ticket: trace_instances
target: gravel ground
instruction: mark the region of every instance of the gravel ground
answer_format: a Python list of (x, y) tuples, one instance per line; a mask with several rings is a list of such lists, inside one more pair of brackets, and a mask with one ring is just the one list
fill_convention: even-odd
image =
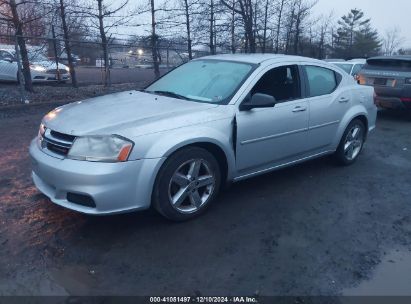
[(223, 193), (205, 215), (193, 221), (178, 224), (169, 222), (151, 211), (107, 217), (94, 217), (82, 215), (56, 206), (35, 189), (30, 179), (30, 164), (27, 151), (30, 140), (35, 136), (42, 115), (51, 109), (53, 105), (41, 105), (30, 111), (17, 112), (0, 120), (0, 295), (228, 295), (340, 295), (347, 288), (354, 287), (372, 278), (375, 269), (390, 252), (398, 250), (409, 252), (411, 248), (411, 123), (400, 115), (385, 112), (379, 114), (377, 130), (370, 136), (363, 153), (355, 165), (348, 167), (338, 167), (327, 157), (238, 183)]

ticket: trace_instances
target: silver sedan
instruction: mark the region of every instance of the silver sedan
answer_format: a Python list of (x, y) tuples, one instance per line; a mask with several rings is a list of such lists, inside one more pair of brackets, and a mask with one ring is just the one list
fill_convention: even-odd
[(32, 178), (37, 188), (57, 204), (86, 214), (110, 214), (146, 209), (152, 206), (169, 219), (180, 221), (192, 218), (205, 211), (225, 184), (238, 181), (328, 154), (333, 154), (338, 162), (344, 165), (351, 165), (359, 156), (369, 132), (375, 128), (376, 114), (372, 88), (358, 85), (350, 76), (337, 67), (322, 61), (300, 57), (256, 54), (252, 55), (223, 55), (206, 57), (191, 61), (173, 70), (141, 91), (123, 92), (73, 103), (57, 108), (43, 117), (38, 136), (31, 142), (30, 153), (33, 164)]

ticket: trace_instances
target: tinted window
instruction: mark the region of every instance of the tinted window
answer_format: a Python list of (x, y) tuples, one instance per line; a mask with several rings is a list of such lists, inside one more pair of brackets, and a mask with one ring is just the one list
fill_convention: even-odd
[(273, 96), (278, 102), (282, 102), (301, 98), (301, 94), (299, 78), (298, 68), (295, 64), (291, 66), (286, 66), (275, 68), (265, 73), (252, 89), (251, 94), (261, 93)]
[(402, 59), (388, 58), (384, 59), (380, 58), (377, 58), (373, 59), (368, 59), (367, 62), (366, 69), (384, 70), (403, 71), (411, 71), (411, 58), (407, 60), (408, 59)]
[(312, 97), (324, 95), (332, 93), (336, 88), (338, 84), (337, 82), (336, 75), (334, 71), (329, 69), (315, 66), (306, 66), (305, 69), (307, 74), (308, 80), (309, 92), (309, 96)]

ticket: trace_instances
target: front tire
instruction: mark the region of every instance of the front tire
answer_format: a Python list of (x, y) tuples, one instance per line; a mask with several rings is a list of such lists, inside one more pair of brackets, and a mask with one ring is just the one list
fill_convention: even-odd
[(366, 129), (364, 123), (359, 119), (354, 119), (347, 127), (343, 135), (339, 145), (334, 155), (338, 163), (342, 165), (351, 165), (356, 161), (362, 150), (365, 140), (366, 133)]
[(204, 212), (215, 198), (219, 192), (221, 181), (221, 172), (217, 161), (211, 153), (204, 149), (196, 147), (189, 147), (178, 151), (171, 155), (163, 165), (158, 174), (153, 192), (153, 205), (156, 210), (165, 217), (174, 221), (185, 221), (198, 216)]

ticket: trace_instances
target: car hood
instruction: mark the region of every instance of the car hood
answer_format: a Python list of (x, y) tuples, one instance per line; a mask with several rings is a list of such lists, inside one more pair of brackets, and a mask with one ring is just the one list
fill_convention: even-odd
[[(36, 60), (29, 62), (34, 65), (38, 65), (43, 67), (47, 69), (57, 69), (57, 66), (55, 62), (51, 61), (45, 61), (47, 60), (39, 61), (34, 61)], [(58, 66), (60, 70), (61, 69), (67, 69), (67, 66), (59, 62)]]
[(220, 107), (217, 105), (194, 102), (161, 96), (135, 91), (124, 92), (107, 95), (69, 104), (55, 109), (49, 113), (43, 118), (43, 122), (49, 128), (59, 132), (78, 136), (85, 135), (98, 135), (116, 134), (128, 137), (133, 137), (182, 127), (216, 119), (220, 119), (228, 114), (223, 111), (207, 111)]

